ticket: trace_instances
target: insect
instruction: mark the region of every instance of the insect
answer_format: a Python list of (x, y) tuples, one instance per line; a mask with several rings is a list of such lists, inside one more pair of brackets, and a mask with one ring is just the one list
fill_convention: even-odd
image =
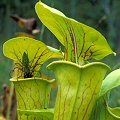
[(20, 62), (15, 63), (15, 67), (14, 70), (17, 69), (17, 77), (20, 78), (20, 77), (29, 78), (33, 77), (33, 70), (31, 70), (32, 66), (31, 68), (30, 63), (28, 56), (26, 52), (24, 52), (22, 56), (22, 59), (18, 59), (20, 58), (16, 55), (16, 56), (19, 61)]
[(18, 61), (19, 62), (15, 63), (14, 72), (14, 74), (16, 70), (18, 70), (17, 73), (18, 74), (13, 76), (17, 76), (17, 78), (30, 78), (38, 74), (39, 73), (41, 72), (39, 71), (44, 62), (43, 61), (44, 59), (48, 59), (49, 58), (44, 58), (45, 55), (49, 53), (49, 51), (47, 49), (43, 50), (41, 54), (39, 56), (38, 52), (39, 54), (39, 49), (41, 48), (39, 48), (32, 59), (32, 60), (29, 59), (28, 54), (29, 53), (23, 52), (23, 55), (20, 51), (20, 53), (22, 56), (23, 57), (19, 57), (15, 52), (14, 50), (14, 53)]
[(24, 78), (29, 78), (33, 77), (33, 74), (31, 70), (30, 71), (30, 67), (29, 62), (30, 64), (28, 56), (24, 51), (22, 58), (22, 63), (23, 69), (22, 67), (24, 74)]

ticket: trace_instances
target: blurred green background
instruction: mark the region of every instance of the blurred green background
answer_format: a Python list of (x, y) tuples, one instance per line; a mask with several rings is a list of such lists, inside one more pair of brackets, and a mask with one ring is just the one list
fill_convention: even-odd
[[(107, 40), (112, 49), (117, 53), (116, 57), (112, 55), (108, 56), (101, 61), (107, 64), (111, 67), (111, 71), (120, 68), (120, 0), (41, 0), (45, 3), (50, 6), (54, 7), (59, 10), (63, 12), (66, 16), (73, 18), (80, 22), (90, 26), (94, 28), (100, 32)], [(11, 60), (3, 56), (3, 43), (9, 39), (15, 37), (15, 33), (18, 32), (23, 32), (24, 30), (20, 28), (16, 22), (12, 19), (10, 17), (11, 15), (16, 14), (23, 18), (34, 18), (37, 20), (38, 28), (39, 26), (41, 30), (42, 28), (42, 24), (38, 18), (35, 12), (35, 5), (38, 0), (0, 0), (0, 96), (3, 94), (2, 87), (3, 84), (10, 84), (9, 80), (11, 77), (11, 72), (13, 68), (13, 64)], [(41, 40), (47, 44), (56, 48), (59, 48), (61, 45), (47, 28), (45, 28), (43, 34), (41, 33), (41, 32), (36, 35), (36, 39), (40, 40), (40, 33), (44, 36)], [(116, 87), (111, 93), (111, 98), (109, 102), (110, 106), (114, 107), (116, 106), (120, 106), (120, 87)], [(51, 71), (50, 72), (45, 70), (45, 65), (52, 61), (49, 61), (44, 65), (42, 69), (43, 73), (44, 73), (49, 76), (52, 77), (53, 75)]]

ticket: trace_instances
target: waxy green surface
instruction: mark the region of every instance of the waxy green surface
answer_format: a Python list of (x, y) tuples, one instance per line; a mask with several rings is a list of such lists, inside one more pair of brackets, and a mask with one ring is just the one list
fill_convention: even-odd
[[(38, 110), (43, 109), (47, 109), (49, 106), (50, 97), (50, 93), (52, 85), (52, 83), (54, 80), (49, 81), (39, 78), (34, 78), (20, 79), (16, 79), (12, 78), (10, 81), (14, 83), (16, 89), (17, 101), (17, 106), (18, 104), (17, 108), (21, 110), (29, 110), (40, 109)], [(27, 116), (22, 115), (18, 114), (19, 120), (32, 120), (30, 119), (31, 118), (27, 119)]]
[(55, 106), (54, 116), (54, 120), (89, 120), (90, 118), (91, 113), (94, 106), (95, 102), (99, 96), (99, 93), (101, 89), (102, 82), (106, 73), (110, 68), (106, 65), (102, 63), (98, 63), (98, 62), (85, 65), (86, 66), (80, 66), (76, 64), (66, 61), (58, 61), (51, 63), (48, 67), (48, 69), (52, 69), (54, 71), (56, 78), (58, 81), (58, 92), (56, 101)]
[(63, 57), (62, 53), (58, 50), (49, 46), (47, 46), (42, 42), (38, 40), (32, 39), (34, 38), (24, 37), (15, 37), (17, 38), (13, 38), (5, 42), (3, 46), (3, 52), (5, 56), (15, 61), (15, 62), (20, 64), (22, 68), (22, 60), (24, 52), (27, 54), (29, 61), (30, 62), (28, 67), (30, 67), (31, 72), (33, 69), (35, 73), (38, 72), (38, 71), (41, 67), (48, 59), (53, 58), (63, 58)]
[(115, 70), (109, 74), (107, 75), (102, 84), (101, 90), (99, 96), (99, 98), (97, 100), (92, 113), (91, 118), (90, 120), (94, 120), (92, 119), (99, 120), (120, 120), (120, 107), (112, 108), (111, 109), (108, 105), (109, 97), (110, 94), (107, 93), (109, 92), (114, 88), (119, 86), (120, 84), (120, 69), (116, 69), (118, 70)]
[(53, 8), (48, 6), (45, 4), (41, 2), (38, 2), (35, 7), (36, 8), (36, 12), (41, 21), (56, 37), (65, 47), (66, 48), (65, 50), (64, 59), (68, 61), (75, 62), (73, 63), (81, 64), (85, 61), (87, 61), (91, 59), (95, 59), (99, 60), (110, 54), (115, 54), (111, 49), (106, 40), (98, 31), (90, 27), (75, 20), (67, 17), (61, 12)]
[(25, 118), (26, 116), (28, 120), (30, 119), (31, 120), (35, 120), (33, 119), (40, 120), (53, 120), (54, 114), (54, 109), (42, 109), (38, 110), (38, 109), (33, 110), (35, 109), (31, 110), (21, 110), (19, 109), (17, 110), (20, 115), (22, 116), (22, 114)]

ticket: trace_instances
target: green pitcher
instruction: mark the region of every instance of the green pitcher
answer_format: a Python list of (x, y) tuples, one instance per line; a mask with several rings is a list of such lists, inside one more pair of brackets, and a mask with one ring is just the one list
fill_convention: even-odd
[[(52, 83), (54, 80), (49, 81), (41, 78), (34, 78), (18, 79), (13, 78), (9, 80), (12, 82), (13, 82), (16, 89), (17, 101), (17, 106), (18, 104), (17, 108), (20, 110), (32, 110), (39, 109), (37, 110), (43, 109), (47, 109), (49, 106), (50, 95), (51, 87)], [(31, 120), (38, 119), (34, 116), (29, 116), (22, 114), (18, 111), (18, 120), (29, 120), (33, 119)]]
[(48, 65), (48, 69), (52, 69), (54, 71), (56, 78), (58, 82), (58, 92), (55, 105), (54, 114), (54, 120), (89, 120), (90, 114), (91, 116), (92, 109), (98, 96), (98, 94), (100, 90), (102, 82), (106, 73), (110, 68), (106, 65), (102, 63), (98, 62), (92, 63), (82, 66), (80, 66), (74, 63), (66, 61), (57, 61)]

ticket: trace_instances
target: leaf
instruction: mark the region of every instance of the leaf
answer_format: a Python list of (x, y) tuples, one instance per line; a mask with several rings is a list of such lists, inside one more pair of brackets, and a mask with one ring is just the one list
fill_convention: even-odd
[(28, 117), (26, 118), (32, 117), (38, 120), (40, 119), (49, 120), (53, 120), (54, 113), (54, 109), (46, 109), (36, 110), (38, 109), (32, 110), (22, 110), (18, 109), (18, 113), (22, 115), (20, 116), (24, 115)]
[[(98, 103), (94, 106), (96, 107), (92, 110), (94, 111), (91, 116), (92, 116), (91, 120), (95, 119), (96, 120), (115, 120), (120, 119), (120, 107), (114, 108), (110, 108), (108, 105), (109, 97), (110, 96), (106, 97), (108, 92), (112, 90), (114, 88), (120, 85), (120, 69), (116, 69), (118, 70), (115, 70), (109, 74), (107, 76), (104, 80), (102, 84), (101, 92), (100, 93), (99, 98), (96, 102)], [(93, 117), (97, 116), (96, 119)], [(98, 111), (99, 109), (99, 113)]]
[(13, 60), (18, 63), (22, 64), (22, 59), (24, 51), (28, 56), (30, 62), (29, 64), (32, 72), (34, 70), (35, 72), (39, 70), (44, 63), (45, 62), (49, 59), (52, 58), (63, 58), (63, 56), (61, 52), (60, 51), (53, 48), (54, 49), (50, 49), (50, 47), (47, 47), (43, 42), (36, 40), (32, 38), (26, 37), (18, 37), (11, 39), (5, 42), (3, 46), (3, 51), (5, 56)]
[(38, 2), (36, 5), (36, 12), (42, 23), (50, 30), (65, 47), (65, 60), (71, 61), (79, 64), (83, 62), (94, 58), (95, 59), (99, 60), (110, 54), (115, 54), (111, 49), (108, 44), (106, 40), (99, 32), (92, 28), (88, 26), (78, 22), (73, 19), (67, 17), (61, 12), (55, 9), (48, 6), (41, 2)]
[(99, 98), (94, 106), (93, 112), (92, 112), (90, 120), (120, 120), (120, 108), (110, 108), (106, 102), (105, 96), (100, 98)]
[(107, 76), (104, 80), (102, 84), (101, 93), (100, 91), (100, 96), (101, 96), (107, 93), (107, 92), (120, 85), (120, 69), (116, 69), (118, 70), (115, 70), (108, 75)]
[(112, 113), (117, 116), (119, 116), (119, 120), (120, 118), (120, 107), (115, 107), (117, 108), (109, 108)]

